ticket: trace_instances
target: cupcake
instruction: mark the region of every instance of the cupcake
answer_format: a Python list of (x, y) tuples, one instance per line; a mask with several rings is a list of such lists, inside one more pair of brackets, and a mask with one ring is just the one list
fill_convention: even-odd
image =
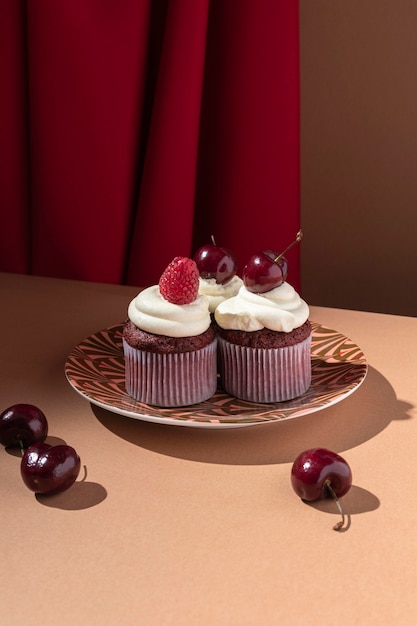
[(243, 284), (237, 295), (219, 304), (214, 315), (217, 326), (220, 376), (225, 391), (238, 398), (252, 402), (267, 403), (287, 401), (302, 395), (311, 385), (311, 329), (308, 306), (291, 285), (286, 282), (287, 261), (269, 250), (253, 256), (243, 271)]
[(187, 406), (207, 400), (215, 393), (217, 385), (217, 341), (211, 323), (208, 299), (205, 295), (198, 294), (198, 270), (194, 261), (185, 257), (176, 257), (168, 266), (161, 277), (159, 283), (141, 291), (130, 303), (128, 309), (128, 318), (123, 327), (123, 345), (125, 360), (125, 381), (127, 393), (138, 401), (161, 407)]
[(236, 274), (237, 268), (237, 262), (233, 253), (228, 248), (218, 247), (212, 235), (212, 243), (204, 245), (197, 250), (193, 258), (197, 265), (199, 272), (199, 293), (208, 296), (210, 313), (213, 314), (217, 306), (225, 300), (237, 294), (243, 283), (242, 279)]

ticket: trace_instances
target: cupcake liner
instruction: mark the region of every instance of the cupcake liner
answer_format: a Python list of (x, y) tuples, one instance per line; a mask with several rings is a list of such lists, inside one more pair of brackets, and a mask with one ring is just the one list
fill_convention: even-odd
[(215, 393), (217, 386), (217, 339), (205, 347), (198, 350), (182, 353), (160, 354), (145, 351), (133, 348), (123, 339), (123, 346), (125, 358), (125, 381), (127, 393), (138, 401), (148, 404), (163, 407), (170, 407), (185, 406), (201, 402), (210, 398)]
[(220, 373), (223, 386), (226, 392), (240, 399), (254, 402), (267, 403), (287, 401), (302, 395), (309, 387), (311, 383), (311, 334), (306, 339), (292, 346), (280, 348), (252, 348), (231, 343), (219, 336)]

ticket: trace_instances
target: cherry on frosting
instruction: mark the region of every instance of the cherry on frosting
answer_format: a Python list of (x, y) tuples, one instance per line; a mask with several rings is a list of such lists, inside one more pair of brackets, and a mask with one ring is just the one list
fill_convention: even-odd
[(193, 259), (196, 263), (198, 268), (200, 277), (204, 279), (215, 279), (218, 284), (225, 284), (231, 280), (235, 275), (237, 270), (237, 262), (235, 256), (228, 248), (222, 247), (217, 245), (213, 236), (211, 235), (212, 243), (206, 244), (200, 247), (194, 255)]
[(301, 229), (297, 234), (296, 239), (289, 245), (285, 249), (282, 253), (278, 254), (271, 250), (267, 250), (257, 253), (252, 256), (244, 267), (242, 275), (243, 281), (248, 291), (255, 293), (264, 293), (273, 289), (279, 286), (286, 280), (288, 272), (288, 263), (284, 255), (291, 247), (300, 241), (303, 235)]

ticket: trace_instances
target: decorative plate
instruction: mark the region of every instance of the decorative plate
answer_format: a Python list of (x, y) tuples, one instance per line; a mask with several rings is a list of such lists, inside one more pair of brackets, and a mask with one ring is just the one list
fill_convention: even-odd
[(122, 344), (122, 324), (116, 325), (97, 332), (80, 343), (69, 355), (65, 367), (65, 374), (71, 386), (88, 401), (112, 412), (131, 418), (164, 424), (211, 428), (235, 428), (296, 418), (328, 407), (342, 400), (358, 389), (367, 374), (368, 364), (361, 349), (345, 336), (336, 331), (312, 322), (312, 383), (307, 392), (294, 400), (270, 404), (260, 404), (239, 400), (227, 394), (219, 387), (215, 395), (207, 401), (187, 407), (173, 408), (159, 408), (136, 401), (126, 393), (124, 379), (124, 360)]

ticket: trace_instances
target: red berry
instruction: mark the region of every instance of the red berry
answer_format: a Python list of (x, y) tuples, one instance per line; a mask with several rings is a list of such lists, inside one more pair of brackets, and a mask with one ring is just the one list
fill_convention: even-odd
[(37, 407), (33, 405), (20, 403), (9, 407), (0, 414), (0, 443), (7, 447), (10, 446), (20, 446), (26, 448), (33, 443), (45, 441), (48, 433), (48, 424), (44, 413)]
[(198, 249), (193, 258), (197, 265), (201, 278), (206, 279), (215, 279), (218, 284), (226, 284), (235, 276), (237, 268), (237, 262), (233, 253), (228, 249), (217, 245), (212, 235), (212, 244), (206, 244)]
[(28, 488), (36, 493), (53, 494), (61, 492), (72, 486), (79, 474), (81, 461), (76, 451), (72, 447), (65, 444), (63, 445), (52, 446), (42, 442), (36, 443), (26, 449), (21, 461), (21, 475), (24, 482)]
[(341, 497), (349, 491), (352, 483), (352, 472), (346, 460), (335, 452), (322, 448), (312, 448), (301, 453), (296, 459), (293, 464), (291, 472), (291, 480), (294, 491), (304, 500), (313, 501), (331, 496), (328, 490), (329, 483), (337, 496)]
[(161, 276), (159, 283), (159, 288), (162, 296), (171, 303), (182, 305), (191, 303), (197, 298), (199, 286), (199, 271), (195, 261), (189, 258), (179, 256), (174, 258), (172, 262), (167, 267)]
[(297, 243), (301, 241), (303, 234), (301, 230), (297, 233), (296, 239), (280, 254), (276, 254), (274, 251), (266, 250), (256, 254), (251, 257), (243, 270), (242, 276), (244, 284), (249, 291), (256, 293), (264, 293), (273, 289), (281, 285), (286, 280), (288, 271), (288, 263), (284, 256), (285, 253)]
[(305, 501), (313, 501), (329, 497), (333, 498), (343, 519), (332, 528), (337, 531), (347, 530), (350, 522), (345, 527), (345, 515), (339, 499), (348, 492), (352, 484), (352, 473), (350, 467), (344, 458), (332, 451), (322, 448), (312, 448), (301, 453), (294, 461), (291, 472), (291, 481), (294, 491)]
[(244, 283), (248, 291), (256, 293), (264, 293), (273, 289), (279, 286), (286, 280), (288, 269), (288, 264), (285, 258), (270, 250), (266, 250), (252, 256), (244, 267), (242, 275)]

